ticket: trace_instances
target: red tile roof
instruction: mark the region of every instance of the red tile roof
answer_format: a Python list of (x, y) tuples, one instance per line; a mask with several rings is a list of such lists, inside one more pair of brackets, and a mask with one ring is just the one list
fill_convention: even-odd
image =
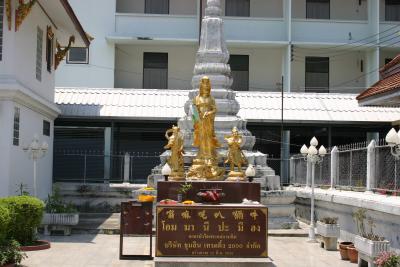
[(361, 100), (375, 95), (381, 94), (400, 89), (400, 71), (397, 70), (393, 72), (391, 69), (398, 64), (400, 68), (400, 54), (391, 61), (380, 69), (380, 73), (383, 78), (377, 82), (369, 88), (356, 97), (357, 100)]

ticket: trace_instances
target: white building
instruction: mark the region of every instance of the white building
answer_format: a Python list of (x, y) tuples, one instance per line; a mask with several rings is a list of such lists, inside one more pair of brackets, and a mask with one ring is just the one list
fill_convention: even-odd
[[(379, 79), (379, 67), (400, 52), (400, 0), (221, 0), (224, 17), (224, 29), (229, 51), (231, 55), (230, 64), (234, 81), (233, 90), (250, 92), (237, 94), (242, 108), (241, 114), (248, 122), (248, 128), (257, 138), (256, 148), (264, 153), (288, 159), (289, 153), (298, 153), (299, 147), (314, 135), (327, 146), (376, 138), (387, 131), (391, 123), (400, 113), (395, 109), (358, 108), (355, 95)], [(60, 152), (58, 158), (84, 163), (83, 156), (71, 154), (68, 149), (80, 151), (98, 151), (104, 158), (93, 156), (97, 170), (104, 168), (104, 172), (89, 173), (86, 164), (79, 164), (69, 176), (62, 167), (56, 169), (55, 180), (80, 180), (90, 178), (94, 181), (111, 180), (120, 180), (121, 176), (119, 161), (110, 159), (110, 155), (127, 152), (156, 153), (162, 151), (164, 131), (178, 118), (180, 113), (173, 116), (161, 107), (167, 101), (176, 101), (171, 97), (162, 98), (157, 96), (180, 94), (176, 89), (190, 89), (198, 43), (201, 17), (207, 0), (69, 0), (72, 6), (88, 32), (95, 38), (90, 49), (80, 48), (71, 50), (66, 61), (62, 63), (56, 83), (58, 87), (67, 87), (68, 95), (65, 99), (61, 88), (56, 93), (63, 112), (56, 122), (56, 147)], [(281, 146), (281, 97), (280, 93), (282, 81), (285, 93), (283, 122), (286, 132), (284, 136), (285, 146)], [(140, 164), (142, 169), (136, 176), (143, 180), (158, 160), (157, 156), (150, 162)], [(249, 113), (248, 109), (255, 100), (259, 108)], [(152, 116), (152, 112), (141, 112), (152, 107), (158, 116)], [(141, 95), (130, 100), (125, 94), (136, 94)], [(93, 99), (82, 101), (82, 94), (87, 94)], [(328, 106), (319, 101), (320, 96), (330, 102)], [(240, 102), (240, 96), (245, 96), (250, 101)], [(132, 113), (131, 105), (136, 105), (139, 110)], [(178, 102), (173, 102), (172, 106), (183, 109)], [(330, 95), (307, 94), (311, 93), (330, 93)], [(92, 88), (83, 93), (81, 87)], [(280, 169), (278, 160), (274, 169)], [(261, 109), (274, 111), (267, 114)], [(350, 111), (343, 115), (340, 110)], [(334, 115), (341, 114), (339, 119)]]
[(67, 46), (71, 36), (75, 37), (74, 46), (85, 47), (89, 46), (89, 41), (67, 0), (55, 0), (49, 1), (37, 0), (27, 1), (23, 4), (16, 0), (0, 0), (0, 7), (0, 152), (0, 196), (15, 195), (20, 184), (24, 184), (29, 192), (33, 194), (33, 164), (22, 148), (30, 144), (35, 134), (39, 137), (40, 143), (45, 142), (49, 145), (47, 154), (38, 164), (37, 196), (44, 198), (50, 192), (52, 183), (53, 145), (53, 122), (60, 112), (54, 101), (55, 76), (57, 60), (61, 55), (57, 47), (57, 43), (62, 47)]
[[(393, 0), (222, 0), (222, 7), (225, 13), (225, 34), (231, 56), (231, 67), (234, 75), (234, 90), (267, 91), (278, 91), (283, 76), (285, 90), (293, 92), (343, 92), (356, 93), (377, 81), (379, 77), (379, 67), (392, 58), (400, 51), (399, 21), (400, 17), (400, 1)], [(89, 0), (85, 1), (71, 0), (71, 4), (87, 30), (96, 38), (89, 51), (75, 50), (71, 58), (63, 66), (56, 82), (57, 86), (80, 87), (189, 89), (199, 35), (199, 21), (206, 2), (197, 0)], [(97, 10), (89, 15), (87, 10)]]

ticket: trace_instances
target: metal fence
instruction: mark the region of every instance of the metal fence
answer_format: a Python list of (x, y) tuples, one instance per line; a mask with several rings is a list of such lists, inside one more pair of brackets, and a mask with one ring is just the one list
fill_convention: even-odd
[(106, 182), (115, 183), (121, 183), (125, 181), (132, 183), (146, 183), (150, 170), (160, 163), (159, 153), (133, 152), (126, 154), (111, 155), (84, 153), (54, 153), (53, 174), (53, 180), (56, 182), (68, 182), (91, 183), (102, 183)]
[[(400, 195), (400, 181), (399, 174), (400, 170), (398, 161), (391, 153), (391, 148), (385, 144), (384, 140), (379, 140), (376, 145), (369, 148), (367, 143), (357, 143), (338, 147), (338, 151), (329, 153), (324, 158), (322, 163), (316, 165), (315, 174), (315, 185), (320, 186), (326, 186), (331, 184), (331, 168), (336, 168), (337, 177), (334, 183), (336, 188), (361, 191), (367, 189), (367, 170), (369, 169), (371, 173), (370, 189), (380, 192), (391, 192), (395, 195)], [(307, 181), (307, 163), (302, 155), (294, 155), (290, 161), (290, 183), (297, 185), (305, 185), (311, 181), (311, 170), (309, 170), (309, 177)], [(332, 166), (331, 156), (336, 156), (336, 165)]]

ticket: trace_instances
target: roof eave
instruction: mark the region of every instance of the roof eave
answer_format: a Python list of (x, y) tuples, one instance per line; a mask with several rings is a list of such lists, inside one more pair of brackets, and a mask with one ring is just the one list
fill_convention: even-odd
[(60, 1), (67, 13), (69, 17), (70, 17), (74, 24), (76, 29), (79, 33), (80, 34), (82, 39), (87, 47), (90, 46), (90, 41), (77, 17), (76, 16), (72, 8), (68, 2), (68, 0), (60, 0)]

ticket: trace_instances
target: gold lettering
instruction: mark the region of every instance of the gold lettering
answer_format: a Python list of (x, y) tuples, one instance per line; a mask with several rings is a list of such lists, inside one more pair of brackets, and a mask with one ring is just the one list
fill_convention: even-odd
[(251, 225), (251, 230), (250, 228), (251, 232), (260, 232), (261, 228), (260, 225)]
[(198, 215), (201, 219), (206, 220), (207, 220), (207, 217), (206, 212), (207, 211), (203, 210), (199, 212), (198, 211)]
[(209, 222), (207, 221), (206, 220), (203, 224), (203, 231), (207, 231), (208, 233), (209, 229)]
[(216, 219), (221, 218), (219, 219), (224, 219), (226, 218), (222, 215), (221, 211), (216, 212), (214, 214), (214, 216)]
[(229, 231), (229, 226), (224, 224), (226, 223), (224, 222), (222, 222), (222, 223), (218, 225), (218, 231), (220, 232), (225, 231)]
[(190, 212), (187, 210), (185, 210), (185, 211), (181, 213), (181, 216), (182, 218), (188, 220), (186, 219), (191, 219)]
[(168, 210), (167, 212), (166, 210), (167, 218), (170, 219), (174, 219), (174, 210)]
[(191, 224), (187, 225), (185, 223), (184, 227), (184, 231), (194, 231), (195, 230), (195, 226)]
[(258, 216), (258, 214), (256, 210), (253, 210), (250, 214), (250, 216), (254, 219), (252, 220), (256, 220)]
[(177, 231), (177, 225), (175, 224), (169, 224), (165, 223), (165, 220), (163, 220), (161, 221), (162, 225), (162, 231), (170, 232), (171, 231)]
[(241, 210), (236, 210), (232, 212), (232, 214), (235, 220), (243, 220), (244, 216), (243, 215), (243, 211)]
[(237, 229), (238, 232), (243, 232), (244, 230), (244, 226), (243, 222), (238, 222)]

